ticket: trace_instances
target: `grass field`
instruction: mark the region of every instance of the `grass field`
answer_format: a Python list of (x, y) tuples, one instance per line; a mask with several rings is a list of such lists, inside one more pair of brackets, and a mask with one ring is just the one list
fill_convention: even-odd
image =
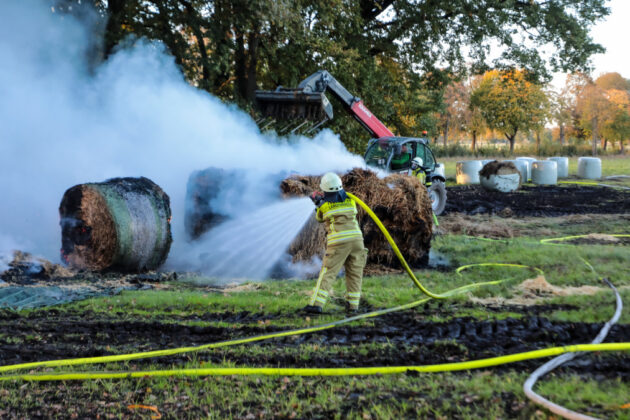
[[(541, 245), (540, 238), (591, 233), (630, 234), (626, 216), (607, 215), (601, 217), (496, 219), (488, 216), (473, 223), (511, 223), (517, 227), (515, 236), (501, 241), (487, 241), (449, 232), (435, 237), (431, 248), (449, 262), (445, 270), (417, 270), (416, 275), (427, 288), (440, 293), (469, 283), (506, 279), (500, 286), (486, 287), (442, 301), (433, 300), (409, 310), (359, 321), (323, 332), (172, 356), (114, 364), (78, 366), (79, 371), (123, 371), (209, 367), (322, 367), (419, 365), (470, 360), (590, 340), (614, 312), (615, 296), (598, 278), (607, 277), (617, 286), (626, 305), (630, 304), (630, 246), (619, 243), (583, 243), (567, 246)], [(532, 371), (547, 359), (453, 373), (326, 377), (242, 376), (177, 377), (55, 382), (25, 382), (18, 379), (0, 383), (0, 418), (149, 418), (159, 412), (162, 418), (445, 418), (553, 418), (550, 413), (527, 400), (521, 387)], [(86, 355), (115, 354), (195, 345), (336, 321), (345, 317), (341, 304), (344, 288), (341, 277), (335, 286), (336, 295), (321, 316), (306, 316), (296, 311), (307, 303), (314, 280), (272, 280), (222, 288), (200, 285), (212, 283), (211, 279), (181, 274), (179, 280), (163, 284), (152, 290), (136, 291), (44, 309), (0, 313), (0, 341), (4, 347), (27, 355), (30, 349), (42, 349), (39, 360)], [(565, 407), (595, 416), (616, 419), (630, 418), (630, 353), (599, 353), (586, 355), (580, 361), (542, 378), (535, 390)], [(403, 272), (364, 278), (364, 312), (412, 302), (424, 297)], [(542, 269), (547, 283), (561, 289), (522, 289), (522, 281), (538, 276), (533, 270), (504, 267), (475, 267), (457, 274), (457, 266), (490, 262), (521, 264)], [(630, 341), (630, 312), (624, 310), (618, 326), (611, 331), (612, 341)], [(628, 160), (604, 159), (604, 174), (628, 173)], [(515, 329), (484, 335), (480, 332), (486, 326), (511, 325)], [(447, 161), (447, 174), (454, 172), (455, 159)], [(476, 326), (477, 337), (468, 335), (468, 326)], [(454, 328), (462, 330), (457, 339), (449, 333)], [(68, 370), (63, 368), (46, 368), (32, 372)], [(58, 338), (49, 332), (62, 325)], [(8, 356), (2, 353), (3, 366)]]

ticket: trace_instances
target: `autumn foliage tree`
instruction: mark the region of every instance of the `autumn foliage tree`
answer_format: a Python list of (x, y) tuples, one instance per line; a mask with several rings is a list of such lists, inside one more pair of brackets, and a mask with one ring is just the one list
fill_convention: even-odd
[(628, 129), (628, 120), (630, 120), (630, 83), (617, 73), (607, 73), (594, 80), (584, 74), (572, 77), (576, 101), (575, 111), (577, 124), (584, 133), (592, 138), (592, 155), (596, 155), (601, 137), (601, 146), (605, 151), (609, 140), (613, 142), (618, 141), (622, 151), (624, 140), (630, 137), (630, 133)]
[(547, 98), (541, 86), (529, 80), (526, 73), (521, 70), (512, 70), (504, 71), (495, 70), (485, 73), (477, 89), (472, 93), (471, 100), (472, 109), (478, 109), (486, 122), (488, 127), (501, 133), (509, 140), (511, 154), (514, 150), (516, 135), (520, 132), (526, 132), (532, 130), (538, 130), (543, 127), (548, 115), (548, 103)]
[[(118, 49), (143, 38), (161, 41), (190, 83), (219, 97), (249, 110), (257, 89), (275, 89), (279, 84), (290, 88), (318, 69), (327, 69), (352, 93), (362, 98), (372, 111), (398, 135), (414, 136), (425, 129), (435, 135), (438, 130), (435, 114), (440, 111), (442, 95), (450, 79), (461, 77), (469, 68), (478, 73), (492, 66), (498, 68), (523, 68), (540, 80), (548, 79), (553, 71), (583, 71), (588, 69), (590, 55), (604, 51), (589, 35), (591, 27), (610, 13), (605, 0), (534, 0), (530, 1), (480, 0), (454, 1), (359, 0), (51, 0), (57, 10), (72, 12), (89, 5), (95, 9), (103, 32), (102, 59), (107, 60)], [(330, 126), (353, 151), (362, 152), (368, 137), (359, 125), (351, 123), (351, 117), (338, 112)], [(501, 55), (491, 54), (498, 45)]]
[(613, 147), (616, 140), (619, 144), (620, 152), (624, 154), (624, 141), (630, 137), (630, 94), (625, 90), (612, 89), (607, 92), (610, 103), (610, 107), (601, 129), (602, 137), (613, 142)]
[(448, 138), (449, 134), (455, 134), (462, 131), (465, 125), (465, 120), (469, 102), (469, 94), (466, 84), (460, 81), (454, 81), (447, 86), (444, 92), (443, 99), (443, 106), (441, 112), (438, 113), (438, 118), (441, 126), (443, 137), (443, 146), (447, 147)]

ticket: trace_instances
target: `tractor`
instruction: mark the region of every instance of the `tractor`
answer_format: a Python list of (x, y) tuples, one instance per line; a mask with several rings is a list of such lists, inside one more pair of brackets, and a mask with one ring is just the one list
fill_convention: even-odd
[(395, 136), (364, 104), (360, 98), (354, 96), (346, 89), (326, 70), (320, 70), (305, 79), (295, 88), (285, 88), (280, 86), (274, 91), (256, 90), (256, 103), (261, 115), (257, 122), (262, 131), (282, 121), (282, 126), (278, 130), (279, 134), (292, 133), (311, 134), (333, 117), (333, 108), (325, 94), (328, 90), (343, 104), (345, 109), (374, 137), (369, 142), (364, 158), (367, 165), (392, 173), (411, 173), (411, 163), (414, 158), (420, 158), (423, 163), (424, 178), (431, 200), (434, 214), (438, 215), (442, 213), (446, 204), (446, 195), (444, 169), (443, 165), (437, 163), (429, 145), (429, 140), (425, 137), (416, 138)]

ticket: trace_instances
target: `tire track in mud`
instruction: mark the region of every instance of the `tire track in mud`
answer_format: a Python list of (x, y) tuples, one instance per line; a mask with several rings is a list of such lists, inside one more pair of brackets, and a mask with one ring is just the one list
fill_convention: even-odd
[[(331, 367), (342, 366), (409, 365), (442, 363), (483, 358), (532, 350), (552, 346), (590, 342), (600, 329), (602, 323), (560, 322), (530, 314), (523, 317), (481, 321), (470, 317), (461, 317), (442, 322), (427, 322), (421, 312), (405, 311), (372, 319), (369, 326), (339, 327), (314, 333), (269, 340), (251, 344), (264, 347), (265, 351), (249, 354), (241, 349), (222, 348), (196, 354), (197, 359), (220, 363), (227, 359), (237, 364), (256, 366)], [(39, 360), (96, 356), (119, 353), (119, 349), (139, 351), (197, 345), (288, 329), (287, 327), (234, 325), (229, 327), (184, 325), (180, 323), (132, 320), (86, 316), (55, 317), (42, 310), (23, 317), (16, 314), (0, 314), (0, 364), (5, 365)], [(630, 377), (630, 359), (621, 355), (608, 355), (587, 369), (606, 375)], [(625, 342), (630, 335), (630, 325), (615, 325), (611, 330), (607, 342)], [(137, 362), (168, 365), (189, 359), (189, 354)], [(318, 348), (310, 357), (305, 358), (299, 348), (305, 345)], [(235, 317), (246, 319), (258, 318), (265, 314), (231, 313)], [(381, 343), (384, 345), (366, 348), (360, 352), (355, 351), (366, 343)], [(518, 366), (535, 366), (539, 361), (520, 362)], [(225, 313), (219, 316), (230, 317)]]

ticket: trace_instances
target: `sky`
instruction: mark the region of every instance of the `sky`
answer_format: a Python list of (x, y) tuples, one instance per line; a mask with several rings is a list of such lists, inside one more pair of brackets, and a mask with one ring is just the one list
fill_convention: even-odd
[[(606, 49), (606, 53), (594, 55), (592, 59), (594, 70), (592, 74), (595, 79), (602, 74), (610, 72), (619, 72), (625, 79), (630, 79), (630, 54), (628, 50), (628, 40), (630, 40), (630, 22), (628, 19), (630, 16), (630, 0), (611, 0), (608, 4), (611, 10), (611, 14), (607, 18), (596, 25), (592, 28), (591, 33), (592, 38)], [(554, 76), (553, 85), (557, 87), (562, 87), (566, 78), (566, 74), (558, 74)]]
[(602, 22), (595, 26), (591, 32), (594, 40), (604, 46), (607, 50), (605, 54), (596, 54), (592, 59), (595, 66), (594, 76), (609, 72), (619, 72), (624, 78), (630, 78), (630, 55), (628, 52), (628, 41), (630, 38), (630, 23), (628, 19), (630, 16), (630, 1), (626, 0), (613, 0), (608, 4), (611, 9), (611, 14)]

